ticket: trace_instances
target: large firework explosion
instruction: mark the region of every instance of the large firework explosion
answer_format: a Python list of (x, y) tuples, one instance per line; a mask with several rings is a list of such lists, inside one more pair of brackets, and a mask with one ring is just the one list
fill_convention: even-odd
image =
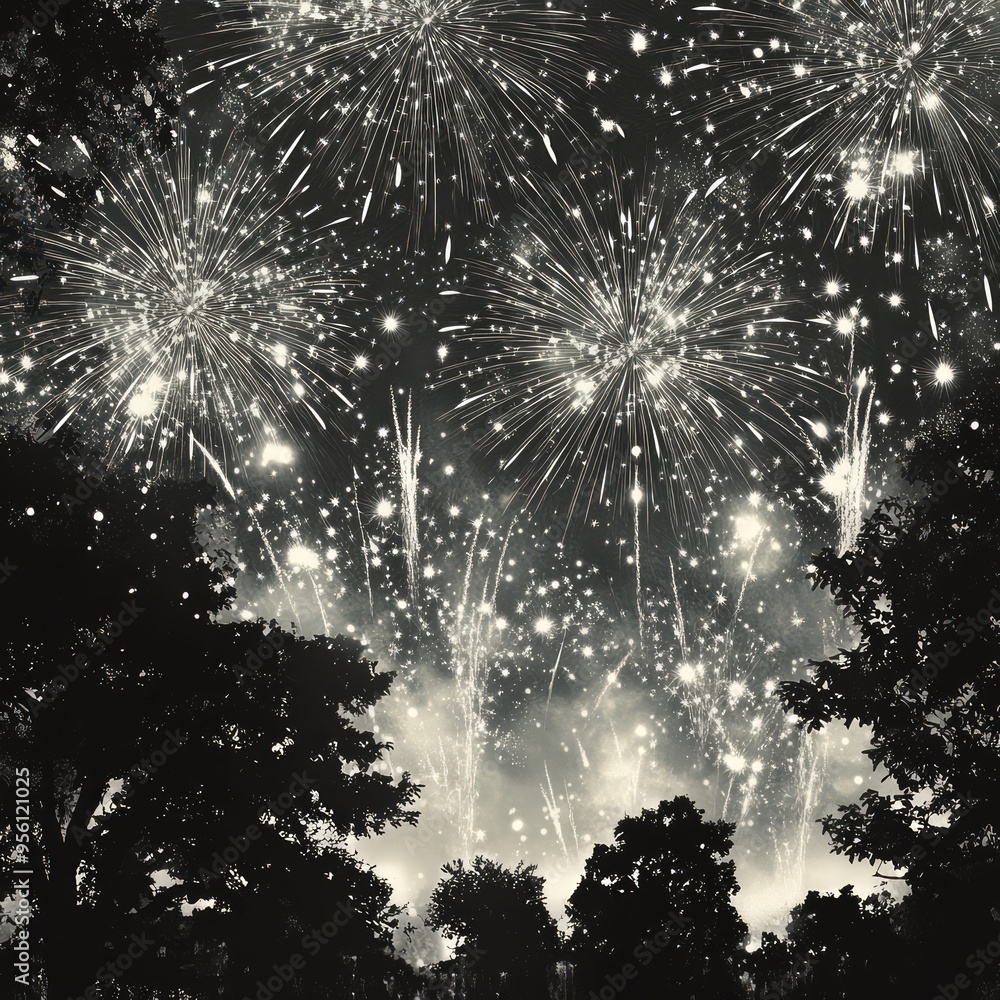
[(766, 247), (750, 249), (731, 239), (692, 190), (682, 204), (672, 205), (663, 190), (654, 185), (629, 197), (615, 184), (605, 199), (590, 199), (581, 190), (542, 191), (509, 234), (517, 246), (484, 298), (484, 312), (448, 377), (466, 390), (454, 417), (485, 430), (484, 445), (502, 450), (502, 466), (520, 472), (522, 492), (529, 502), (572, 482), (570, 505), (621, 512), (645, 499), (688, 515), (700, 507), (714, 469), (731, 470), (749, 439), (791, 451), (788, 407), (799, 400), (818, 374), (803, 364), (772, 255)]
[(382, 0), (361, 2), (280, 0), (218, 0), (225, 17), (216, 40), (231, 56), (217, 60), (218, 69), (240, 72), (259, 101), (294, 102), (293, 120), (309, 115), (323, 133), (317, 144), (328, 151), (333, 171), (352, 167), (371, 184), (366, 206), (395, 197), (408, 186), (418, 220), (427, 213), (436, 224), (439, 203), (460, 194), (466, 209), (487, 220), (494, 214), (489, 197), (494, 186), (515, 183), (526, 168), (526, 154), (532, 146), (543, 147), (554, 161), (558, 155), (554, 147), (580, 132), (567, 104), (599, 79), (599, 65), (581, 53), (601, 38), (582, 10), (508, 0)]
[(798, 205), (817, 193), (836, 210), (831, 235), (835, 242), (872, 247), (878, 234), (896, 264), (907, 258), (919, 266), (920, 240), (927, 230), (926, 216), (957, 214), (988, 256), (1000, 246), (994, 217), (1000, 128), (995, 87), (997, 53), (1000, 49), (1000, 20), (990, 0), (939, 3), (929, 0), (766, 0), (760, 3), (698, 8), (715, 14), (699, 35), (670, 45), (668, 79), (684, 76), (710, 84), (709, 100), (698, 105), (709, 131), (725, 150), (779, 151), (785, 158), (784, 175), (768, 201), (772, 207)]
[(105, 434), (110, 461), (132, 455), (148, 470), (194, 468), (204, 448), (226, 468), (286, 446), (289, 431), (326, 430), (332, 405), (351, 405), (339, 382), (347, 368), (339, 342), (352, 283), (334, 272), (333, 234), (310, 230), (294, 216), (291, 200), (304, 175), (288, 181), (283, 194), (253, 149), (233, 140), (217, 156), (195, 155), (183, 134), (175, 150), (159, 161), (135, 166), (120, 179), (104, 179), (100, 207), (77, 233), (49, 233), (44, 238), (45, 251), (60, 267), (59, 284), (35, 321), (21, 323), (6, 348), (7, 384), (24, 390), (31, 406), (50, 423), (61, 424), (77, 414)]

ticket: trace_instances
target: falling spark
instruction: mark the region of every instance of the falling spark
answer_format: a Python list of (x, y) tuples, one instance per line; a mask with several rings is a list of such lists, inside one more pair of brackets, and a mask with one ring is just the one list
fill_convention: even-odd
[(392, 409), (396, 435), (402, 514), (403, 537), (407, 561), (410, 598), (415, 605), (419, 605), (419, 566), (420, 552), (419, 523), (417, 502), (419, 483), (418, 469), (422, 458), (419, 427), (414, 434), (412, 415), (412, 398), (408, 399), (405, 437), (401, 428), (394, 393), (392, 399)]

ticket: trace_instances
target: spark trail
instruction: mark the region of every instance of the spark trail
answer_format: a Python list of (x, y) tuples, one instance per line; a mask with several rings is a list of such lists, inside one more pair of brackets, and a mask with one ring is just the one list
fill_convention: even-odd
[(395, 429), (400, 488), (402, 527), (407, 566), (410, 598), (414, 606), (419, 608), (419, 568), (420, 546), (418, 507), (419, 467), (422, 458), (419, 426), (414, 434), (412, 415), (412, 399), (408, 400), (405, 435), (401, 427), (394, 394), (392, 400), (392, 410)]
[(870, 382), (867, 371), (861, 371), (848, 388), (848, 408), (842, 438), (841, 454), (820, 482), (823, 490), (833, 496), (839, 528), (838, 551), (842, 554), (852, 546), (862, 526), (866, 508), (866, 494), (871, 443), (871, 415), (874, 398), (874, 383)]

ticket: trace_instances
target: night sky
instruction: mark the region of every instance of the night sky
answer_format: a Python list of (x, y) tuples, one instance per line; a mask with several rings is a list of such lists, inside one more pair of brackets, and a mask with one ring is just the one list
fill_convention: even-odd
[[(206, 533), (236, 549), (242, 568), (234, 617), (276, 619), (306, 634), (353, 634), (397, 680), (369, 723), (396, 746), (386, 766), (424, 783), (421, 824), (357, 845), (417, 914), (448, 859), (477, 854), (537, 864), (558, 917), (594, 843), (607, 842), (618, 818), (679, 794), (736, 825), (737, 905), (754, 932), (779, 928), (807, 889), (875, 891), (875, 872), (831, 856), (816, 821), (876, 782), (858, 728), (805, 735), (781, 711), (773, 689), (854, 639), (826, 592), (812, 590), (807, 566), (822, 546), (843, 549), (878, 498), (903, 491), (894, 460), (923, 418), (936, 412), (995, 352), (992, 211), (986, 184), (995, 166), (996, 124), (979, 118), (981, 48), (958, 41), (935, 70), (848, 4), (744, 4), (718, 12), (686, 3), (562, 4), (435, 0), (369, 3), (164, 2), (160, 15), (186, 94), (177, 152), (107, 182), (105, 203), (77, 237), (50, 238), (65, 278), (34, 319), (8, 331), (4, 382), (9, 403), (98, 437), (110, 460), (147, 474), (206, 475), (219, 485), (220, 508), (203, 516)], [(186, 348), (151, 348), (135, 330), (138, 313), (189, 331)]]

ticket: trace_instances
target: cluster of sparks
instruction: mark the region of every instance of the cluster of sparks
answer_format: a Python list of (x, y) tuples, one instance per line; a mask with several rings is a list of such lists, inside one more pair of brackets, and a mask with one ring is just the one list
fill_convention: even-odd
[(454, 414), (467, 426), (485, 428), (484, 445), (503, 450), (502, 466), (520, 471), (523, 492), (533, 500), (570, 481), (575, 483), (570, 504), (624, 511), (629, 498), (644, 495), (676, 512), (696, 506), (714, 469), (730, 470), (748, 438), (790, 451), (787, 409), (819, 375), (801, 362), (790, 340), (783, 340), (785, 300), (768, 249), (749, 253), (727, 246), (725, 235), (690, 193), (684, 205), (672, 205), (656, 186), (629, 201), (616, 186), (604, 205), (583, 197), (576, 203), (559, 190), (537, 200), (545, 208), (527, 209), (522, 246), (486, 295), (486, 310), (471, 339), (495, 346), (496, 354), (471, 350), (472, 361), (454, 365), (448, 376), (466, 390)]
[[(405, 727), (409, 766), (449, 804), (449, 846), (464, 855), (496, 847), (506, 834), (488, 830), (479, 801), (483, 761), (513, 767), (537, 752), (544, 757), (546, 777), (538, 804), (548, 818), (541, 830), (557, 834), (548, 859), (556, 864), (576, 863), (605, 812), (634, 809), (669, 777), (678, 750), (684, 746), (692, 770), (681, 779), (722, 815), (744, 825), (780, 801), (783, 776), (798, 773), (801, 746), (773, 696), (777, 680), (794, 656), (750, 621), (771, 603), (784, 615), (794, 580), (788, 575), (777, 598), (766, 597), (779, 569), (780, 531), (754, 516), (738, 516), (725, 552), (733, 605), (710, 592), (690, 603), (697, 563), (649, 574), (639, 607), (621, 606), (622, 592), (579, 546), (560, 538), (544, 515), (506, 515), (496, 497), (472, 491), (448, 460), (455, 446), (423, 444), (411, 411), (395, 408), (396, 424), (382, 429), (354, 479), (330, 495), (319, 495), (319, 483), (302, 483), (259, 502), (240, 518), (266, 527), (260, 553), (245, 550), (251, 564), (265, 566), (273, 550), (284, 565), (284, 592), (265, 574), (266, 595), (248, 593), (241, 614), (252, 617), (276, 601), (299, 623), (320, 619), (328, 630), (354, 635), (376, 657), (397, 671), (397, 705), (378, 723), (393, 733)], [(522, 817), (507, 832), (519, 846), (531, 839)]]

